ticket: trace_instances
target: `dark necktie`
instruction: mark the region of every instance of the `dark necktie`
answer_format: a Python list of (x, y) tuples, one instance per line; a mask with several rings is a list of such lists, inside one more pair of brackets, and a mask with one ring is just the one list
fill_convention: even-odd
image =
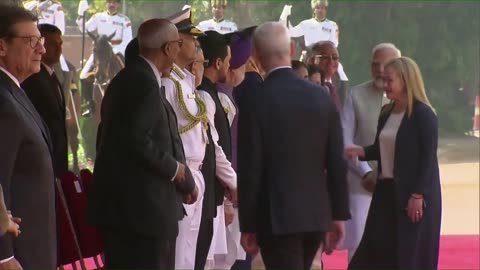
[(338, 95), (335, 86), (330, 82), (325, 82), (325, 85), (328, 87), (330, 96), (331, 96), (332, 100), (337, 108), (338, 112), (340, 113), (342, 112), (342, 108), (339, 96)]
[(166, 93), (165, 86), (162, 85), (160, 88), (160, 93), (163, 99), (166, 99), (166, 94), (165, 91)]

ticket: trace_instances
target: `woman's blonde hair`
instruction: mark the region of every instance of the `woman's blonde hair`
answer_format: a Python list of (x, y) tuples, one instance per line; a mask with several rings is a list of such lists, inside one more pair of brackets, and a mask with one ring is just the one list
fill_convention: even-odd
[(385, 68), (391, 67), (397, 72), (400, 78), (403, 82), (406, 89), (407, 95), (407, 113), (410, 118), (412, 111), (414, 102), (417, 101), (421, 102), (429, 106), (433, 110), (434, 110), (427, 97), (425, 90), (424, 84), (420, 70), (418, 66), (412, 58), (404, 57), (397, 58), (390, 61), (385, 65)]

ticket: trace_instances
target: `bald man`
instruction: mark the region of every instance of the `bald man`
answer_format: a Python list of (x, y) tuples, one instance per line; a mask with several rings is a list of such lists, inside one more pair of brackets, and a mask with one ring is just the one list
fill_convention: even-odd
[(185, 156), (177, 127), (176, 117), (166, 98), (160, 79), (162, 73), (170, 72), (181, 45), (177, 28), (167, 20), (153, 19), (143, 23), (138, 30), (138, 45), (140, 55), (130, 57), (126, 66), (111, 82), (102, 103), (102, 120), (97, 139), (98, 149), (95, 165), (93, 188), (89, 196), (88, 214), (91, 222), (104, 231), (106, 269), (175, 269), (175, 244), (178, 231), (178, 222), (185, 216), (182, 202), (190, 204), (196, 201), (197, 189), (190, 171), (185, 165)]
[(344, 221), (350, 218), (348, 206), (348, 192), (346, 182), (346, 163), (343, 157), (343, 141), (339, 114), (334, 104), (323, 87), (314, 85), (296, 75), (290, 66), (291, 62), (289, 40), (286, 27), (277, 22), (260, 25), (254, 33), (254, 56), (267, 73), (266, 78), (255, 98), (255, 102), (251, 109), (240, 117), (240, 128), (245, 136), (239, 137), (238, 156), (239, 213), (242, 245), (247, 252), (253, 254), (260, 248), (267, 269), (309, 269), (319, 247), (327, 232), (325, 247), (328, 251), (338, 246), (344, 237)]

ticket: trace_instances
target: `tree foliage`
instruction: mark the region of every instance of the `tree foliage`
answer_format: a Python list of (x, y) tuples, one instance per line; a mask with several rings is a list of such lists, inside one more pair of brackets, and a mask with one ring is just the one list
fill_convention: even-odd
[[(350, 80), (350, 86), (370, 79), (370, 56), (372, 47), (381, 42), (391, 42), (401, 49), (403, 55), (408, 56), (416, 60), (422, 71), (429, 97), (437, 111), (442, 129), (461, 132), (471, 128), (473, 112), (471, 104), (480, 87), (480, 1), (378, 1), (330, 0), (328, 18), (337, 22), (340, 28), (340, 41), (339, 48), (342, 63)], [(242, 0), (230, 0), (226, 12), (226, 18), (235, 21), (240, 28), (278, 19), (284, 5), (289, 4), (293, 5), (291, 20), (294, 25), (312, 16), (309, 0), (274, 1)], [(179, 10), (187, 3), (192, 5), (194, 22), (211, 18), (210, 0), (180, 0), (176, 1), (154, 0), (126, 0), (126, 13), (133, 22), (135, 32), (141, 22), (151, 17), (165, 17)], [(66, 10), (69, 25), (74, 25), (78, 1), (62, 1)], [(94, 0), (90, 13), (105, 9), (105, 0)]]

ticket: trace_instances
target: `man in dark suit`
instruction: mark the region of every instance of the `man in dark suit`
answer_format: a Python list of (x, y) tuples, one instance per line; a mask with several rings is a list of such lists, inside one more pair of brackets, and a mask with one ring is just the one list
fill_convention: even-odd
[(54, 71), (54, 65), (59, 62), (62, 51), (62, 34), (60, 29), (53, 25), (49, 24), (40, 24), (38, 28), (41, 34), (45, 39), (45, 53), (42, 57), (42, 62), (40, 71), (26, 79), (21, 85), (27, 94), (30, 100), (48, 127), (52, 141), (53, 149), (54, 170), (56, 177), (62, 177), (68, 169), (68, 158), (65, 108), (65, 99), (62, 87)]
[(175, 26), (167, 20), (153, 19), (143, 23), (138, 30), (139, 55), (131, 59), (126, 66), (110, 83), (102, 103), (102, 120), (97, 137), (97, 154), (93, 185), (89, 198), (87, 214), (90, 221), (104, 231), (106, 267), (110, 269), (173, 269), (175, 260), (175, 243), (178, 232), (178, 221), (184, 217), (182, 202), (192, 203), (196, 200), (197, 190), (192, 176), (185, 164), (185, 156), (178, 132), (175, 114), (165, 97), (164, 89), (160, 84), (160, 73), (169, 72), (182, 44)]
[(254, 56), (267, 72), (266, 78), (255, 98), (255, 103), (250, 113), (244, 111), (241, 117), (247, 123), (240, 128), (247, 128), (248, 136), (240, 136), (239, 141), (239, 215), (242, 234), (241, 243), (247, 252), (254, 253), (260, 248), (267, 269), (309, 269), (316, 253), (327, 232), (326, 250), (331, 250), (341, 243), (344, 236), (344, 221), (350, 217), (348, 206), (348, 194), (346, 182), (346, 163), (343, 157), (342, 131), (338, 112), (326, 91), (300, 78), (291, 70), (290, 45), (286, 28), (281, 23), (267, 23), (258, 27), (254, 35)]
[(3, 187), (7, 209), (11, 210), (14, 215), (22, 218), (21, 230), (22, 236), (14, 239), (10, 236), (0, 236), (0, 269), (56, 269), (56, 229), (54, 175), (52, 159), (52, 147), (48, 130), (41, 117), (24, 92), (20, 87), (20, 83), (33, 74), (40, 71), (41, 57), (45, 52), (44, 41), (39, 32), (36, 25), (36, 16), (21, 7), (8, 7), (2, 6), (0, 12), (0, 182)]

